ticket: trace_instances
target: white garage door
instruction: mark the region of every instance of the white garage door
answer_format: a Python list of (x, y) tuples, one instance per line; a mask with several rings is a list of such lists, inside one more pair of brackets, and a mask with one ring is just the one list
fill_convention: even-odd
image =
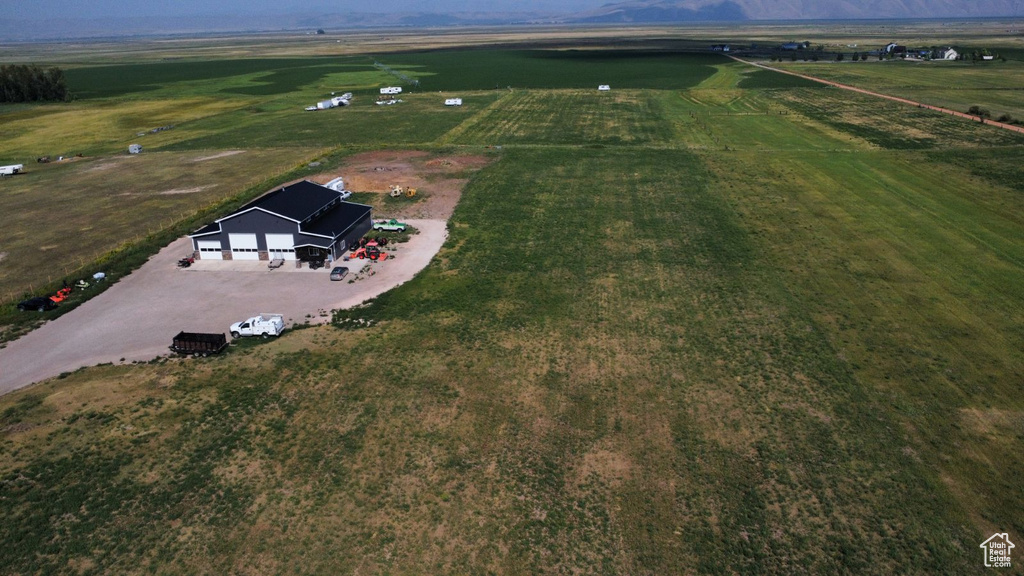
[(229, 239), (231, 247), (231, 252), (233, 260), (258, 260), (259, 256), (257, 246), (256, 234), (229, 234)]
[(266, 241), (269, 254), (271, 259), (282, 258), (286, 260), (295, 260), (294, 239), (292, 234), (266, 234)]
[(222, 259), (221, 245), (220, 241), (201, 241), (197, 241), (197, 246), (200, 253), (200, 259)]

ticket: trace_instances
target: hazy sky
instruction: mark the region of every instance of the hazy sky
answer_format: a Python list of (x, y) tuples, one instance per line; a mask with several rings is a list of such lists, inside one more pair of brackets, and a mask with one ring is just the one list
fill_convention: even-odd
[(0, 0), (0, 5), (7, 16), (17, 19), (66, 18), (82, 18), (172, 16), (236, 13), (246, 14), (261, 13), (338, 13), (351, 12), (374, 13), (401, 12), (485, 12), (574, 11), (595, 8), (612, 0), (481, 0), (475, 1), (459, 0), (389, 0), (383, 3), (364, 0), (108, 0)]

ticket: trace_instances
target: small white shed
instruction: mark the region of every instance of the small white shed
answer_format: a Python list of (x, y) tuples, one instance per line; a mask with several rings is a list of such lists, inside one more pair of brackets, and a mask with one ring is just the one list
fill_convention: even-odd
[(142, 146), (138, 144), (131, 144), (128, 148), (128, 152), (131, 154), (137, 154), (141, 153), (142, 149)]

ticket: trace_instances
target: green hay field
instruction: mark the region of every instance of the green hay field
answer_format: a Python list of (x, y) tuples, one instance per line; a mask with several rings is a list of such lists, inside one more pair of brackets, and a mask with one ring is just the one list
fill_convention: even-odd
[(298, 88), (325, 81), (332, 76), (377, 71), (365, 57), (341, 58), (300, 58), (178, 61), (162, 63), (128, 64), (70, 68), (67, 73), (68, 85), (79, 99), (134, 96), (152, 97), (151, 93), (181, 92), (186, 91), (201, 93), (211, 89), (226, 95), (273, 96), (293, 93)]
[[(154, 153), (127, 160), (89, 159), (0, 182), (20, 188), (0, 202), (31, 200), (40, 188), (79, 191), (91, 211), (104, 205), (98, 165), (139, 165), (143, 172), (114, 171), (141, 210), (178, 210), (165, 201), (208, 206), (227, 190), (158, 194), (184, 185), (175, 176), (193, 158), (244, 147), (246, 153), (203, 162), (194, 187), (258, 163), (278, 175), (325, 143), (336, 152), (401, 146), (465, 152), (501, 144), (497, 161), (473, 175), (449, 224), (449, 238), (433, 262), (416, 278), (361, 307), (336, 313), (333, 325), (295, 330), (268, 344), (238, 346), (214, 359), (86, 368), (0, 399), (0, 573), (617, 574), (976, 574), (982, 567), (978, 544), (995, 531), (1024, 535), (1023, 457), (1024, 305), (1023, 137), (967, 121), (799, 82), (710, 56), (473, 50), (389, 55), (384, 63), (433, 85), (393, 107), (376, 107), (364, 96), (350, 108), (306, 115), (294, 106), (321, 88), (318, 62), (297, 73), (312, 83), (294, 91), (232, 96), (242, 107), (199, 114), (151, 140)], [(538, 87), (493, 90), (488, 65)], [(148, 106), (150, 79), (125, 100)], [(644, 74), (658, 81), (678, 66), (676, 84), (646, 86)], [(243, 84), (209, 72), (205, 88)], [(604, 70), (612, 93), (596, 93), (595, 70)], [(460, 110), (440, 106), (445, 95), (466, 97)], [(31, 112), (49, 107), (11, 109), (29, 130)], [(116, 96), (71, 104), (113, 108)], [(134, 192), (141, 177), (154, 183)]]
[(659, 100), (650, 92), (618, 90), (613, 93), (603, 93), (592, 89), (587, 91), (573, 90), (545, 91), (519, 91), (507, 93), (498, 101), (445, 135), (443, 142), (458, 144), (550, 144), (621, 145), (661, 143), (669, 144), (673, 133), (661, 114)]
[(776, 63), (781, 68), (912, 100), (965, 112), (972, 106), (978, 105), (993, 112), (993, 118), (1006, 114), (1018, 119), (1024, 119), (1024, 100), (1020, 96), (1024, 83), (1024, 60), (1011, 58), (1012, 53), (1007, 52), (1008, 61), (971, 62), (911, 62), (893, 61), (879, 62), (871, 60), (859, 63)]
[(479, 90), (507, 88), (557, 89), (562, 88), (595, 88), (600, 84), (611, 84), (615, 88), (681, 89), (691, 87), (714, 74), (713, 65), (728, 61), (720, 55), (638, 50), (466, 50), (392, 54), (380, 57), (383, 63), (420, 81), (420, 88), (424, 90)]

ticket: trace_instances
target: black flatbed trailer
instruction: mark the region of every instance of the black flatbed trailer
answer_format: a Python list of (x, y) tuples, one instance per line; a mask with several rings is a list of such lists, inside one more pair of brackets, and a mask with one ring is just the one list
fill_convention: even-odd
[(182, 331), (173, 338), (170, 350), (181, 355), (191, 355), (197, 357), (220, 353), (228, 344), (225, 334), (221, 333), (194, 333)]

